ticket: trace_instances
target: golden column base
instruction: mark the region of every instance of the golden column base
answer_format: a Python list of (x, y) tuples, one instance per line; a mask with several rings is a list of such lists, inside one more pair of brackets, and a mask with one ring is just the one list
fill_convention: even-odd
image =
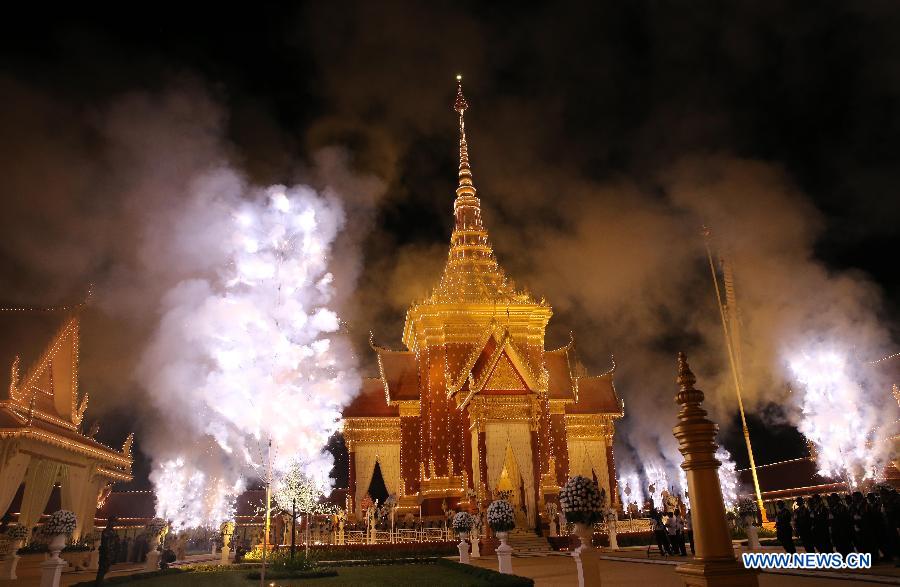
[(688, 364), (684, 353), (679, 353), (677, 382), (681, 388), (674, 399), (679, 406), (678, 425), (672, 430), (679, 443), (679, 449), (685, 458), (681, 466), (686, 473), (691, 504), (692, 522), (696, 554), (692, 561), (676, 567), (676, 571), (682, 578), (686, 587), (756, 587), (758, 583), (756, 573), (748, 570), (735, 558), (718, 476), (718, 469), (721, 463), (715, 459), (717, 425), (707, 418), (707, 413), (701, 406), (704, 396), (703, 392), (694, 388), (696, 379)]

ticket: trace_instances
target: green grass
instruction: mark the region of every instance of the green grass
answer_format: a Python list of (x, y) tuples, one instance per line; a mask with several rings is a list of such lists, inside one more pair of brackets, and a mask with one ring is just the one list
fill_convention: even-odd
[[(430, 587), (479, 587), (496, 586), (500, 584), (495, 578), (470, 575), (453, 566), (426, 564), (414, 564), (410, 565), (397, 565), (336, 568), (339, 576), (316, 579), (280, 579), (275, 582), (279, 587), (298, 586), (353, 586), (392, 587), (422, 585)], [(152, 578), (131, 583), (136, 587), (179, 587), (250, 587), (260, 584), (258, 580), (254, 581), (247, 579), (247, 571), (230, 571), (228, 572), (209, 572), (187, 573)]]

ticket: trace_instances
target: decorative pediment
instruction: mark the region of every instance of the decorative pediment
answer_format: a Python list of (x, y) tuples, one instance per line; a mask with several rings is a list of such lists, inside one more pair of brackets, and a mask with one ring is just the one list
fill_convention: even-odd
[(483, 389), (494, 391), (508, 391), (527, 390), (522, 379), (517, 373), (507, 356), (504, 354), (496, 364), (493, 370), (487, 379)]
[(79, 403), (78, 392), (79, 320), (76, 315), (66, 321), (46, 348), (39, 359), (29, 370), (20, 385), (11, 385), (10, 391), (21, 401), (31, 402), (32, 397), (37, 410), (50, 410), (67, 423), (78, 424), (87, 406), (87, 399), (83, 397)]
[[(450, 383), (447, 390), (448, 396), (455, 395), (468, 381), (469, 387), (469, 396), (483, 389), (496, 374), (497, 378), (492, 385), (515, 385), (511, 387), (492, 387), (498, 390), (518, 390), (523, 389), (541, 393), (547, 389), (547, 374), (542, 368), (539, 375), (535, 374), (524, 355), (518, 350), (507, 329), (502, 329), (495, 323), (490, 327), (486, 332), (481, 344), (477, 345), (471, 354), (464, 369), (455, 379), (447, 373), (447, 379)], [(502, 362), (501, 371), (497, 371), (498, 365)], [(512, 384), (514, 376), (516, 383)], [(505, 384), (500, 382), (505, 379)]]

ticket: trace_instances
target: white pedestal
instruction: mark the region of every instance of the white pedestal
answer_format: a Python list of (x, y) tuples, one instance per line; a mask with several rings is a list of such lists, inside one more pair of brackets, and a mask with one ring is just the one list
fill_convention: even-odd
[(550, 536), (554, 536), (552, 537), (558, 536), (558, 532), (557, 523), (555, 519), (551, 519), (549, 523), (549, 532)]
[(153, 550), (148, 551), (146, 559), (145, 568), (146, 571), (155, 571), (159, 570), (159, 562), (160, 554), (157, 550), (153, 549)]
[(18, 561), (20, 557), (13, 551), (5, 557), (0, 563), (0, 580), (13, 580), (17, 579), (16, 570)]
[(748, 550), (756, 550), (760, 549), (760, 545), (758, 535), (758, 531), (757, 527), (753, 525), (749, 525), (746, 529), (746, 531), (748, 538)]
[(216, 553), (216, 548), (217, 548), (215, 543), (212, 543), (210, 553), (211, 555), (215, 555)]
[(512, 574), (512, 567), (511, 556), (513, 549), (507, 544), (508, 532), (497, 532), (496, 535), (501, 540), (501, 545), (496, 550), (499, 566), (499, 573)]
[(607, 523), (608, 531), (609, 544), (611, 550), (618, 550), (616, 524), (615, 520)]
[(58, 551), (55, 557), (51, 557), (40, 563), (41, 573), (41, 578), (40, 587), (59, 587), (61, 574), (62, 570), (68, 566), (66, 562), (58, 557)]
[(230, 554), (230, 548), (227, 544), (222, 547), (221, 552), (220, 564), (225, 565), (229, 564), (230, 562), (229, 558)]
[(581, 542), (580, 546), (574, 550), (572, 555), (576, 562), (577, 571), (579, 583), (579, 587), (600, 587), (601, 583), (600, 572), (600, 562), (599, 553), (592, 545), (593, 528), (584, 524), (576, 523), (574, 532), (579, 538)]
[(471, 532), (470, 536), (471, 542), (471, 558), (480, 558), (480, 551), (479, 534), (477, 530)]
[(461, 537), (458, 547), (460, 558), (459, 562), (465, 564), (470, 564), (469, 550), (469, 546), (465, 539)]

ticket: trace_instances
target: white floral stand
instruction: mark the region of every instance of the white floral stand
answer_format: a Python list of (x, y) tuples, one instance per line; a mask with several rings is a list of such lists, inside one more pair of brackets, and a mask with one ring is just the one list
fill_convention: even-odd
[(480, 538), (478, 529), (474, 528), (470, 533), (471, 547), (471, 558), (480, 558)]
[(157, 549), (161, 537), (157, 534), (155, 537), (151, 537), (148, 551), (146, 556), (145, 569), (147, 571), (155, 571), (159, 570), (159, 563), (160, 553)]
[(599, 587), (601, 584), (599, 561), (599, 552), (592, 546), (593, 528), (591, 525), (580, 523), (574, 523), (574, 533), (580, 539), (581, 545), (573, 551), (573, 557), (576, 562), (579, 583), (579, 587)]
[(458, 547), (460, 558), (459, 562), (465, 564), (470, 564), (469, 550), (469, 546), (466, 541), (464, 532), (459, 532), (460, 541)]
[(512, 574), (512, 567), (511, 556), (514, 549), (507, 544), (508, 532), (496, 532), (495, 534), (501, 542), (500, 546), (496, 548), (499, 566), (499, 573)]
[(758, 528), (754, 524), (750, 523), (745, 526), (746, 532), (748, 539), (748, 549), (752, 551), (760, 549), (760, 544), (758, 536)]
[(22, 539), (17, 539), (15, 540), (11, 540), (8, 545), (8, 551), (0, 562), (0, 580), (13, 580), (17, 579), (16, 570), (18, 561), (20, 557), (17, 554), (18, 549), (22, 547)]
[(68, 564), (65, 560), (61, 559), (59, 555), (61, 551), (65, 546), (66, 534), (57, 534), (52, 536), (48, 545), (51, 556), (40, 564), (41, 572), (41, 578), (40, 587), (59, 587), (61, 572)]
[(617, 535), (617, 521), (613, 513), (608, 519), (607, 524), (607, 528), (609, 541), (609, 545), (611, 550), (618, 550)]

